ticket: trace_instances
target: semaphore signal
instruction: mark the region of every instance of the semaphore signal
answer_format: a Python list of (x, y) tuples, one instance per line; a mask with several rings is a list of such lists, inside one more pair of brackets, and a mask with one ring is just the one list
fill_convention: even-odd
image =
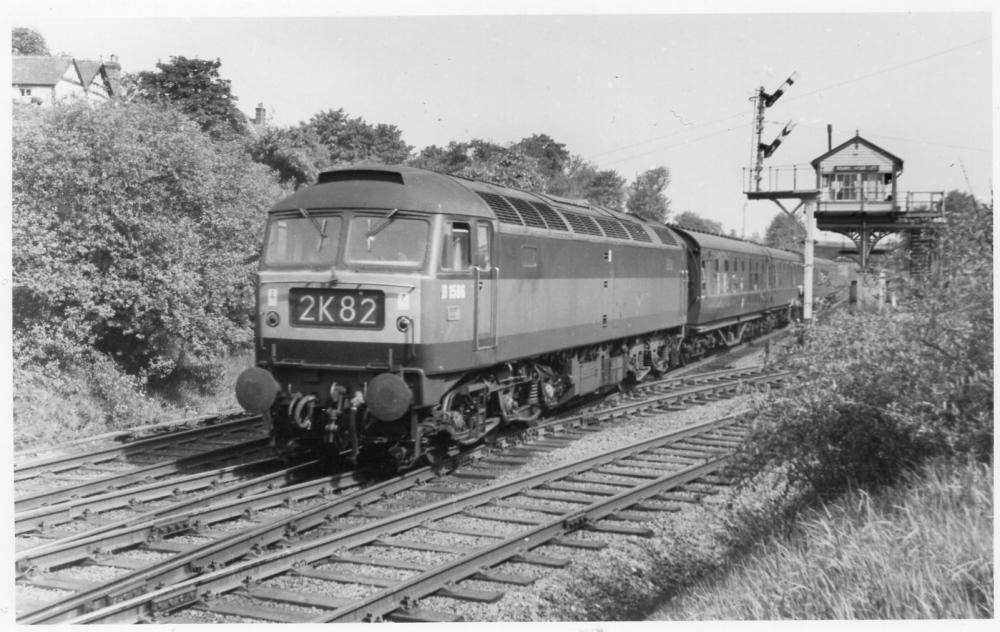
[(777, 137), (770, 143), (763, 143), (762, 138), (765, 110), (770, 107), (797, 81), (799, 76), (798, 72), (793, 72), (775, 91), (769, 94), (761, 86), (754, 97), (756, 114), (756, 158), (754, 168), (755, 191), (760, 191), (761, 172), (763, 167), (763, 160), (771, 156), (787, 135), (791, 133), (795, 125), (791, 122), (787, 123)]

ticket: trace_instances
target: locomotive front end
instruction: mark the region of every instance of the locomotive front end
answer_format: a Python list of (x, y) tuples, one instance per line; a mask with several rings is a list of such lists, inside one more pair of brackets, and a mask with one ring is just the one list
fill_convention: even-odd
[(433, 216), (398, 208), (322, 206), (314, 202), (307, 207), (277, 208), (270, 212), (258, 277), (256, 321), (256, 366), (246, 370), (237, 381), (236, 392), (239, 403), (247, 410), (261, 414), (268, 423), (273, 443), (280, 453), (362, 458), (367, 451), (404, 468), (420, 455), (413, 443), (410, 411), (420, 400), (422, 372), (409, 364), (419, 339), (421, 285), (427, 265)]

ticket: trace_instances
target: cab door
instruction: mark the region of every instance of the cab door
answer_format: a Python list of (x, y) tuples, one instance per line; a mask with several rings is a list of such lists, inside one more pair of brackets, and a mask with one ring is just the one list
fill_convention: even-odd
[(499, 268), (493, 265), (493, 230), (489, 221), (479, 220), (476, 223), (476, 248), (475, 263), (473, 267), (475, 304), (474, 309), (474, 338), (476, 351), (491, 349), (497, 347), (497, 300)]

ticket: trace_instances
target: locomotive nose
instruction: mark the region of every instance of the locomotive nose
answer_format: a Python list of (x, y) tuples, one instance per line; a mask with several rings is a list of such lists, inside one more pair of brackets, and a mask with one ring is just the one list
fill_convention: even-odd
[(366, 400), (369, 412), (377, 419), (384, 422), (390, 422), (399, 419), (408, 409), (412, 401), (412, 392), (403, 379), (398, 375), (390, 373), (382, 373), (371, 380), (368, 385)]
[(235, 388), (237, 401), (248, 412), (260, 414), (268, 410), (274, 402), (280, 389), (278, 384), (269, 372), (258, 367), (251, 367), (242, 372), (237, 379)]

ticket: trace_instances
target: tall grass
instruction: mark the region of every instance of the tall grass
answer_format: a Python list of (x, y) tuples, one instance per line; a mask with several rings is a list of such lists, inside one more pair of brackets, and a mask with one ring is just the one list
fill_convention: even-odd
[(703, 620), (988, 618), (994, 615), (992, 467), (980, 463), (956, 464), (940, 460), (873, 495), (862, 491), (851, 492), (838, 500), (803, 514), (790, 534), (769, 541), (734, 564), (718, 582), (702, 581), (693, 585), (683, 596), (654, 614), (653, 619)]

